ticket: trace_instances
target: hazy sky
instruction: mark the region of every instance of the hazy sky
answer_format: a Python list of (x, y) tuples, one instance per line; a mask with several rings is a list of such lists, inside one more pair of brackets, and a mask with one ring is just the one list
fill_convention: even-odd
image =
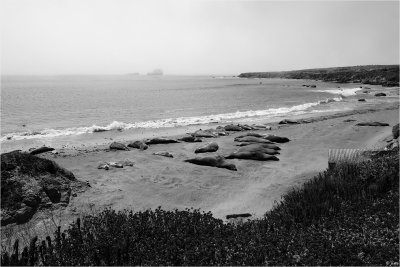
[(161, 67), (166, 74), (238, 74), (242, 72), (285, 70), (320, 67), (372, 64), (399, 64), (399, 1), (385, 2), (380, 1), (332, 2), (323, 1), (301, 2), (183, 0), (179, 1), (122, 0), (1, 0), (1, 74), (122, 74), (134, 72), (146, 73)]

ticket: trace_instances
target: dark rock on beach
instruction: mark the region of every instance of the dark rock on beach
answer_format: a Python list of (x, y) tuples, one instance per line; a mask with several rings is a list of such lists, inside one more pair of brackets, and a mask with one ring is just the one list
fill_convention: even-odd
[(3, 226), (12, 223), (23, 223), (28, 221), (35, 213), (39, 209), (46, 208), (58, 203), (66, 206), (69, 202), (72, 190), (77, 191), (84, 191), (88, 186), (83, 182), (79, 181), (74, 177), (73, 173), (59, 166), (53, 161), (18, 151), (14, 151), (7, 153), (1, 154), (1, 225)]
[(393, 126), (392, 130), (393, 138), (396, 139), (399, 137), (399, 123), (397, 124), (394, 126)]
[(30, 152), (31, 155), (35, 155), (47, 152), (52, 151), (55, 149), (53, 148), (48, 147), (42, 146), (44, 147), (41, 147), (37, 149), (35, 149), (31, 151)]
[(376, 122), (362, 122), (355, 125), (358, 126), (389, 126), (389, 124), (388, 123)]
[(375, 96), (377, 97), (386, 96), (386, 94), (384, 93), (376, 93)]
[(129, 148), (125, 145), (121, 143), (117, 142), (114, 142), (110, 144), (110, 149), (113, 150), (129, 150)]

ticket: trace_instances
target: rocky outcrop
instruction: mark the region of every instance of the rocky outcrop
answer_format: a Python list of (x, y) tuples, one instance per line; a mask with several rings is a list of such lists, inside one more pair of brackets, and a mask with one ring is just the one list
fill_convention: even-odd
[(393, 126), (392, 130), (393, 138), (396, 139), (399, 137), (399, 123), (397, 124), (394, 126)]
[(53, 161), (18, 151), (15, 151), (7, 153), (1, 154), (1, 225), (6, 225), (12, 223), (23, 223), (27, 221), (34, 215), (37, 210), (46, 208), (56, 204), (63, 206), (68, 205), (71, 195), (71, 191), (81, 192), (87, 188), (87, 184), (79, 181), (74, 177), (73, 173), (59, 166)]

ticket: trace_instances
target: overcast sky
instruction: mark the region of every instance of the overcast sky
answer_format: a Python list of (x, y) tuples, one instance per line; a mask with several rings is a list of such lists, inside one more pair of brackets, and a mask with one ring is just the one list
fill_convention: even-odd
[(385, 2), (358, 1), (354, 2), (328, 2), (324, 1), (300, 2), (183, 0), (185, 1), (116, 0), (1, 0), (1, 74), (122, 74), (135, 72), (146, 73), (161, 67), (166, 74), (238, 74), (242, 72), (286, 70), (307, 68), (370, 64), (399, 64), (399, 1)]

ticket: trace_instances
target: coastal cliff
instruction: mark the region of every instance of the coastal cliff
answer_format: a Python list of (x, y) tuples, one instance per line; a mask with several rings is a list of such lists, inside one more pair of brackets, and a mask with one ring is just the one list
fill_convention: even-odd
[(365, 65), (361, 66), (340, 67), (326, 68), (321, 68), (289, 71), (273, 72), (256, 72), (242, 73), (237, 77), (244, 78), (275, 78), (298, 79), (304, 79), (321, 80), (327, 82), (350, 83), (350, 82), (386, 86), (399, 86), (399, 65)]

